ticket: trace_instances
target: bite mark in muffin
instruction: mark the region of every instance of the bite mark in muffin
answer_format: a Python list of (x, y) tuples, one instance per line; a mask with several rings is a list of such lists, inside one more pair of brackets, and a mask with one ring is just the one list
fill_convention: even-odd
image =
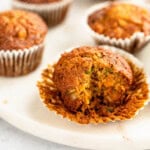
[(137, 66), (129, 60), (113, 52), (102, 49), (104, 48), (92, 47), (82, 47), (74, 50), (72, 52), (63, 54), (59, 61), (53, 66), (49, 66), (48, 68), (44, 70), (42, 76), (42, 80), (38, 84), (40, 95), (43, 101), (48, 108), (55, 111), (63, 116), (68, 118), (73, 121), (84, 124), (93, 123), (98, 123), (130, 119), (134, 116), (141, 107), (143, 107), (148, 100), (149, 93), (149, 89), (143, 69)]
[(84, 47), (80, 48), (72, 51), (73, 52), (64, 54), (55, 66), (54, 77), (53, 81), (56, 86), (61, 93), (65, 104), (71, 111), (77, 111), (84, 103), (89, 104), (92, 99), (99, 99), (99, 102), (109, 105), (119, 105), (123, 99), (124, 94), (129, 87), (132, 83), (132, 72), (129, 65), (127, 63), (120, 55), (114, 54), (110, 51), (105, 51), (101, 48), (95, 48)]

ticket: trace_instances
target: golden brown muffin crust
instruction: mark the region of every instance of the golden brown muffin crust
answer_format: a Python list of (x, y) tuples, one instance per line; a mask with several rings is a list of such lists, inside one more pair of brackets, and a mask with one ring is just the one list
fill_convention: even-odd
[(3, 50), (11, 50), (15, 49), (16, 50), (20, 49), (29, 48), (35, 45), (41, 44), (44, 40), (46, 34), (48, 30), (47, 26), (46, 25), (42, 19), (36, 14), (33, 13), (20, 10), (10, 10), (12, 11), (1, 12), (0, 15), (0, 49)]
[(20, 0), (20, 1), (28, 3), (39, 4), (50, 3), (59, 2), (63, 0)]
[(108, 6), (102, 9), (95, 12), (89, 16), (88, 21), (89, 26), (96, 32), (100, 34), (103, 34), (112, 38), (122, 38), (122, 39), (131, 37), (135, 32), (142, 32), (146, 35), (149, 35), (150, 33), (150, 14), (146, 9), (142, 8), (139, 7), (132, 4), (120, 3), (113, 3)]

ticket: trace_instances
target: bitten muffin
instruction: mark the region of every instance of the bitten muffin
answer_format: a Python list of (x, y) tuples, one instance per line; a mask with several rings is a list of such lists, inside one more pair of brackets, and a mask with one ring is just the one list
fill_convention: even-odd
[(70, 53), (64, 54), (55, 66), (54, 75), (53, 81), (57, 88), (61, 93), (65, 105), (72, 111), (76, 111), (80, 108), (82, 104), (90, 104), (90, 100), (93, 98), (99, 98), (101, 103), (112, 106), (114, 105), (118, 105), (124, 102), (125, 93), (129, 88), (132, 83), (132, 72), (130, 67), (126, 61), (120, 56), (109, 51), (105, 51), (100, 48), (91, 49), (87, 47), (83, 47), (73, 51)]
[(72, 0), (13, 0), (12, 2), (12, 6), (13, 8), (22, 9), (35, 12), (39, 14), (45, 21), (49, 27), (54, 26), (60, 23), (65, 19), (69, 8), (71, 3), (72, 3)]
[(89, 14), (87, 20), (88, 25), (95, 34), (95, 38), (98, 37), (97, 40), (98, 42), (115, 46), (125, 49), (129, 51), (140, 48), (141, 47), (148, 41), (149, 41), (150, 35), (150, 12), (146, 9), (142, 7), (138, 6), (134, 4), (121, 2), (115, 2), (113, 3), (107, 3), (105, 6), (101, 7), (100, 6), (95, 9), (92, 10)]
[(19, 10), (9, 10), (11, 11), (1, 12), (0, 15), (0, 67), (1, 65), (0, 75), (9, 76), (14, 76), (23, 75), (31, 71), (32, 71), (40, 64), (42, 56), (43, 50), (43, 44), (47, 31), (47, 27), (43, 20), (37, 15), (33, 13)]
[(143, 70), (134, 65), (134, 64), (122, 56), (110, 50), (107, 50), (101, 47), (81, 47), (75, 49), (68, 53), (64, 53), (58, 61), (54, 66), (50, 66), (44, 70), (42, 76), (42, 80), (38, 84), (40, 95), (43, 101), (49, 109), (53, 110), (62, 115), (70, 119), (79, 123), (94, 123), (107, 122), (117, 120), (124, 120), (132, 118), (137, 112), (145, 103), (148, 99), (148, 95), (149, 91), (148, 87)]

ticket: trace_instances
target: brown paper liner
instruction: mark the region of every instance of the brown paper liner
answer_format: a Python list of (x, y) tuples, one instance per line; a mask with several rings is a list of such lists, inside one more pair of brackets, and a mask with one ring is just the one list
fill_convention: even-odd
[(13, 0), (12, 3), (12, 7), (16, 9), (21, 9), (29, 11), (32, 11), (39, 14), (45, 21), (49, 27), (56, 25), (60, 23), (64, 20), (66, 16), (71, 3), (72, 3), (72, 0), (63, 0), (60, 2), (53, 3), (47, 4), (31, 4), (19, 1), (20, 0)]
[(34, 46), (28, 49), (18, 50), (0, 50), (0, 76), (9, 76), (11, 77), (24, 75), (29, 73), (36, 69), (40, 63), (41, 62), (44, 48), (43, 44), (36, 46)]
[[(132, 69), (134, 78), (133, 84), (127, 94), (127, 99), (128, 99), (127, 103), (123, 104), (119, 106), (115, 107), (113, 111), (110, 109), (105, 105), (103, 105), (98, 104), (97, 106), (99, 105), (99, 110), (96, 109), (98, 108), (93, 107), (95, 102), (91, 103), (89, 108), (88, 109), (88, 113), (86, 113), (86, 111), (82, 112), (82, 111), (75, 113), (70, 112), (65, 106), (62, 99), (61, 99), (59, 91), (58, 91), (53, 82), (53, 76), (54, 66), (49, 65), (42, 73), (42, 77), (40, 81), (38, 81), (37, 85), (38, 87), (41, 99), (46, 107), (50, 110), (55, 111), (56, 113), (61, 115), (62, 117), (67, 118), (72, 121), (82, 124), (87, 124), (91, 123), (95, 124), (100, 123), (114, 122), (115, 121), (131, 119), (136, 115), (138, 114), (139, 110), (141, 110), (148, 102), (150, 98), (150, 92), (149, 83), (150, 83), (147, 75), (144, 70), (142, 65), (141, 64), (136, 58), (129, 54), (125, 52), (118, 50), (115, 49), (117, 48), (112, 48), (112, 52), (113, 51), (122, 55), (129, 63)], [(109, 49), (111, 49), (110, 46)]]

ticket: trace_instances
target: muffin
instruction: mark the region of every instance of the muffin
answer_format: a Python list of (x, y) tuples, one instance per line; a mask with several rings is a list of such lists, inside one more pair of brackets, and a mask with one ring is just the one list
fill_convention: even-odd
[(67, 14), (69, 8), (72, 2), (72, 0), (13, 0), (12, 3), (12, 7), (14, 8), (27, 10), (35, 12), (39, 14), (45, 21), (49, 27), (51, 27), (61, 23), (65, 18)]
[(28, 12), (19, 10), (11, 10), (9, 11), (1, 12), (0, 15), (0, 25), (1, 23), (0, 30), (0, 75), (3, 76), (15, 76), (24, 75), (32, 71), (37, 68), (41, 61), (43, 52), (44, 46), (43, 42), (47, 32), (47, 27), (43, 20), (37, 15), (33, 13)]
[[(93, 123), (100, 123), (119, 120), (124, 120), (133, 118), (138, 111), (140, 109), (145, 105), (148, 100), (149, 96), (149, 89), (146, 75), (142, 67), (135, 63), (137, 60), (130, 55), (117, 50), (118, 51), (110, 50), (113, 48), (93, 47), (85, 47), (74, 48), (71, 52), (64, 53), (61, 57), (56, 64), (47, 66), (49, 67), (43, 71), (42, 75), (42, 79), (38, 83), (39, 92), (42, 100), (46, 106), (50, 109), (63, 116), (69, 119), (78, 123), (84, 124)], [(116, 53), (122, 53), (120, 55)]]
[(144, 8), (141, 7), (131, 3), (117, 2), (113, 2), (115, 3), (106, 3), (95, 6), (90, 9), (88, 15), (87, 20), (88, 28), (98, 43), (108, 44), (111, 45), (126, 49), (128, 51), (132, 52), (132, 53), (136, 50), (140, 48), (149, 41), (150, 35), (150, 12)]

